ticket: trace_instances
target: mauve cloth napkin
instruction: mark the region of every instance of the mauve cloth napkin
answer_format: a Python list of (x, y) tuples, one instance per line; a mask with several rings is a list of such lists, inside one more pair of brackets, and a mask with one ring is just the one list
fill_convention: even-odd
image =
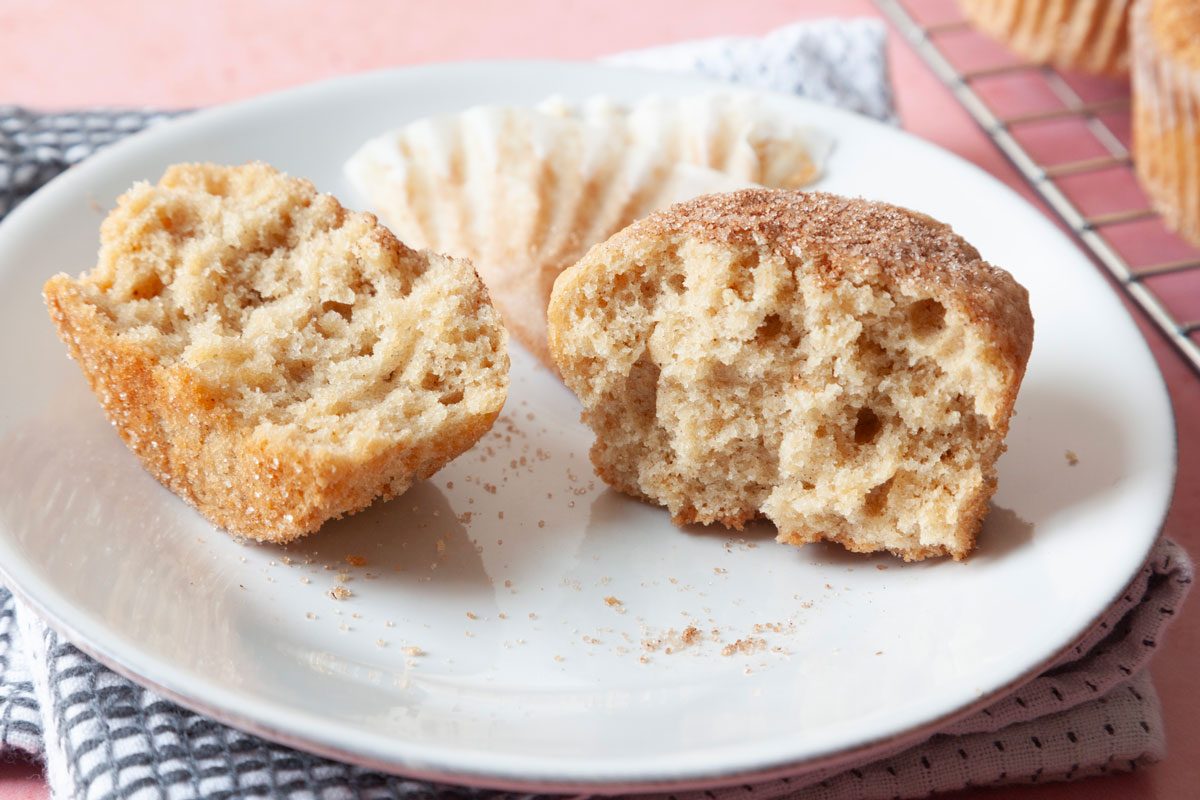
[[(413, 781), (331, 761), (261, 740), (197, 715), (114, 673), (83, 654), (0, 588), (0, 755), (22, 753), (43, 762), (54, 798), (211, 798), (260, 797), (306, 800), (437, 797), (503, 798), (515, 795)], [(804, 773), (753, 786), (673, 794), (680, 800), (793, 797), (814, 800), (906, 798), (970, 786), (1058, 780), (1133, 769), (1161, 758), (1165, 752), (1160, 709), (1146, 666), (1192, 581), (1192, 564), (1179, 546), (1161, 539), (1129, 588), (1088, 634), (1049, 669), (999, 701), (922, 742), (851, 768)], [(891, 121), (893, 114), (884, 53), (885, 27), (874, 20), (832, 20), (788, 26), (761, 38), (725, 38), (688, 43), (612, 57), (609, 62), (696, 72), (746, 85), (796, 93)], [(159, 112), (106, 110), (47, 115), (0, 105), (0, 218), (52, 176), (112, 141), (171, 115)]]

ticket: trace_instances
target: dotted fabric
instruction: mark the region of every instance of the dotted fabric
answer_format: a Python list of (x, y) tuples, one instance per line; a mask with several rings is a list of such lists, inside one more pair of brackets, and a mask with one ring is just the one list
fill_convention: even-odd
[(614, 55), (603, 60), (609, 64), (691, 73), (748, 86), (800, 96), (867, 115), (881, 121), (896, 122), (885, 49), (887, 29), (881, 20), (863, 18), (806, 21), (777, 29), (762, 37), (723, 37), (681, 43)]

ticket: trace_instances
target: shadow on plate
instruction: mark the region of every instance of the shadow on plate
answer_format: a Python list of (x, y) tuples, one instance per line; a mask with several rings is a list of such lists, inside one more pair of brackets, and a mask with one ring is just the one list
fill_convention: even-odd
[(1003, 558), (1027, 545), (1033, 540), (1035, 525), (1022, 517), (1014, 510), (992, 503), (978, 538), (977, 549), (970, 559), (995, 560)]
[[(649, 502), (643, 501), (610, 488), (606, 488), (596, 496), (589, 508), (588, 535), (618, 526), (623, 528), (645, 522), (661, 524), (669, 521), (669, 513), (665, 508)], [(776, 534), (774, 525), (763, 521), (756, 521), (747, 524), (742, 531), (727, 528), (719, 524), (708, 525), (692, 524), (681, 526), (672, 526), (675, 531), (699, 538), (717, 538), (723, 540), (740, 540), (757, 543), (772, 542)]]
[(453, 592), (474, 587), (491, 594), (491, 583), (475, 545), (443, 493), (431, 481), (419, 481), (402, 495), (386, 503), (377, 502), (362, 512), (328, 523), (317, 533), (285, 546), (262, 545), (294, 560), (308, 559), (332, 572), (344, 573), (354, 580), (367, 580), (381, 584), (427, 583), (429, 592), (442, 587)]
[(1048, 528), (1044, 524), (1048, 517), (1080, 505), (1111, 490), (1121, 479), (1128, 468), (1130, 447), (1128, 426), (1082, 388), (1034, 382), (1022, 389), (1008, 439), (1008, 451), (999, 463), (999, 492), (996, 499), (1024, 519), (1034, 521), (1043, 532)]

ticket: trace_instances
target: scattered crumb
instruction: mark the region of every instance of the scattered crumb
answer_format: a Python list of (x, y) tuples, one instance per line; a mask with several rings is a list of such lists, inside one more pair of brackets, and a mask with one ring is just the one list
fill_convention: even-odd
[(418, 657), (425, 655), (425, 651), (421, 648), (417, 646), (408, 646), (403, 649), (403, 651), (407, 656)]
[(565, 661), (564, 657), (560, 655), (555, 655), (554, 658), (555, 661), (560, 663)]
[(503, 620), (507, 620), (508, 619), (508, 615), (504, 612), (500, 612), (498, 615), (499, 619)]
[(354, 594), (344, 586), (339, 585), (334, 587), (328, 592), (328, 596), (332, 599), (337, 600), (342, 600), (350, 597)]
[(1071, 450), (1065, 450), (1065, 457), (1068, 465), (1073, 466), (1078, 465), (1079, 461), (1077, 454)]
[(876, 569), (881, 571), (885, 571), (889, 568), (887, 565), (883, 564), (876, 564)]
[(883, 652), (882, 650), (874, 652), (874, 655), (879, 656), (883, 654)]
[(749, 654), (765, 648), (766, 643), (763, 639), (755, 637), (748, 637), (744, 639), (739, 639), (732, 643), (725, 646), (721, 652), (721, 656), (731, 656), (736, 653)]
[(310, 611), (305, 613), (306, 618), (310, 620), (315, 620), (318, 618), (316, 614)]
[(608, 606), (613, 607), (619, 607), (624, 605), (622, 601), (614, 596), (610, 595), (605, 597), (604, 601)]
[(344, 559), (345, 562), (350, 565), (356, 567), (360, 567), (364, 566), (368, 563), (365, 557), (358, 555), (347, 555)]
[(387, 641), (382, 639), (377, 639), (375, 643), (377, 647), (383, 648), (387, 646)]
[(669, 655), (703, 641), (703, 634), (696, 626), (690, 625), (682, 631), (677, 631), (673, 628), (667, 630), (665, 634), (659, 638), (645, 638), (641, 640), (642, 648), (647, 651), (654, 652), (662, 648), (664, 653)]
[(714, 567), (713, 570), (714, 574), (722, 575), (727, 573), (727, 569), (720, 567)]
[(478, 616), (474, 612), (470, 611), (466, 611), (465, 614), (467, 618), (473, 620), (477, 620)]
[(535, 620), (539, 618), (537, 614), (533, 612), (529, 612), (527, 617), (531, 620)]
[(544, 528), (545, 526), (545, 521), (540, 519), (539, 519), (537, 524), (539, 529), (540, 528)]

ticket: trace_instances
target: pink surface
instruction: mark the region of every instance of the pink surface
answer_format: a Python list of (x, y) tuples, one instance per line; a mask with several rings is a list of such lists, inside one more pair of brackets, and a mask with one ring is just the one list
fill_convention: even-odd
[[(128, 0), (98, 4), (52, 0), (37, 4), (0, 0), (0, 102), (51, 108), (100, 105), (197, 106), (238, 99), (331, 76), (384, 67), (439, 61), (491, 58), (590, 58), (614, 51), (703, 36), (759, 33), (809, 16), (878, 14), (868, 0), (758, 0), (752, 4), (703, 0), (513, 0), (454, 4), (372, 0), (334, 4), (296, 0), (145, 3)], [(1075, 783), (979, 790), (945, 795), (954, 799), (1079, 800), (1100, 796), (1180, 800), (1196, 797), (1200, 779), (1200, 686), (1200, 612), (1190, 608), (1172, 630), (1153, 668), (1164, 706), (1171, 756), (1163, 763), (1142, 772)], [(1032, 200), (1034, 194), (907, 45), (893, 35), (890, 58), (904, 127), (982, 166)], [(1200, 548), (1200, 379), (1137, 311), (1133, 311), (1165, 375), (1175, 408), (1180, 460), (1176, 495), (1164, 529), (1196, 555)], [(45, 797), (45, 791), (27, 765), (0, 764), (0, 800)], [(1013, 114), (1053, 107), (1043, 92), (1018, 82), (990, 86), (989, 100), (1009, 104)], [(1179, 244), (1139, 235), (1133, 224), (1113, 235), (1126, 237), (1140, 264), (1174, 258)], [(1050, 163), (1093, 154), (1063, 151), (1053, 125), (1021, 134), (1036, 141)], [(961, 63), (988, 67), (1012, 59), (1000, 47), (961, 47)], [(952, 0), (911, 0), (928, 22), (959, 17)], [(1087, 202), (1104, 211), (1114, 188), (1102, 176), (1097, 186), (1081, 188)], [(1103, 97), (1120, 88), (1082, 77), (1075, 86), (1088, 100)], [(1176, 292), (1193, 316), (1200, 316), (1200, 288), (1193, 284)]]

